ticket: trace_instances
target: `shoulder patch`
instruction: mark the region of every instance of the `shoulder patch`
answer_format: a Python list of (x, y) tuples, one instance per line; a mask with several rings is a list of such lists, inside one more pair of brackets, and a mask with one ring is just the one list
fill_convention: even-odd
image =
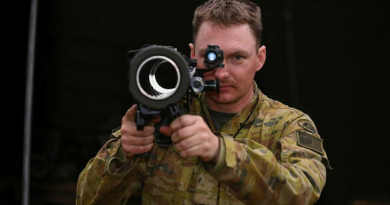
[(323, 146), (322, 144), (323, 140), (312, 135), (308, 133), (300, 131), (296, 131), (297, 144), (302, 147), (309, 149), (318, 153), (322, 155), (324, 155)]
[(316, 130), (310, 121), (306, 120), (300, 120), (298, 123), (300, 127), (301, 127), (306, 130), (315, 134), (317, 133)]

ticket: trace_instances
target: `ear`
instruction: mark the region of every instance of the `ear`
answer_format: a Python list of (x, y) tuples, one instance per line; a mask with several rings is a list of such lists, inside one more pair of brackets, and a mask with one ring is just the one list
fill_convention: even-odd
[(190, 51), (191, 49), (190, 57), (191, 59), (195, 59), (195, 51), (194, 44), (193, 43), (189, 43)]
[(258, 65), (256, 71), (258, 71), (262, 68), (265, 63), (266, 57), (266, 48), (265, 46), (261, 46), (258, 50), (257, 55)]

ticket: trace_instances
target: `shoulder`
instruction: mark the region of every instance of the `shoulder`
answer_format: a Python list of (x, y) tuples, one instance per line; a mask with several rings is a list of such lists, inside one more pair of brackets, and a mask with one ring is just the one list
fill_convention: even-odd
[(284, 104), (278, 101), (274, 100), (263, 94), (262, 93), (261, 100), (261, 106), (259, 111), (258, 118), (263, 120), (264, 126), (272, 126), (274, 131), (278, 130), (279, 134), (284, 135), (289, 134), (298, 130), (305, 130), (317, 134), (317, 129), (314, 123), (310, 117), (305, 113), (297, 109)]
[(259, 117), (268, 118), (276, 118), (280, 120), (291, 120), (304, 115), (306, 114), (297, 109), (288, 106), (276, 100), (274, 100), (263, 94), (262, 95), (260, 99), (261, 103), (261, 106), (259, 112)]

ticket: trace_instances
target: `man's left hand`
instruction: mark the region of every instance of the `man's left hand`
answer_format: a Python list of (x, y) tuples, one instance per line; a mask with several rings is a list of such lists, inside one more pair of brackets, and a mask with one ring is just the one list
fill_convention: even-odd
[(217, 162), (219, 155), (220, 144), (219, 139), (216, 135), (214, 135), (203, 119), (199, 116), (189, 115), (184, 115), (177, 118), (169, 126), (163, 126), (159, 129), (161, 133), (167, 136), (171, 136), (172, 141), (175, 145), (176, 149), (179, 151), (181, 156), (185, 158), (190, 157), (199, 157), (205, 162)]

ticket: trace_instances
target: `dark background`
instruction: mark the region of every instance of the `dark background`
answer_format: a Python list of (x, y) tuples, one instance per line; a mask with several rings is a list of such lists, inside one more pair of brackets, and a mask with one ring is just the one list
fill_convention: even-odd
[[(264, 27), (263, 42), (267, 49), (267, 62), (255, 78), (261, 90), (270, 97), (308, 113), (315, 122), (324, 141), (324, 145), (334, 170), (328, 172), (327, 183), (318, 204), (356, 204), (358, 200), (390, 203), (389, 155), (388, 118), (389, 111), (388, 88), (389, 80), (386, 72), (389, 68), (390, 43), (389, 20), (389, 2), (384, 0), (331, 1), (287, 0), (256, 0), (262, 9)], [(203, 1), (161, 0), (126, 1), (122, 0), (39, 0), (36, 46), (33, 111), (30, 204), (74, 204), (76, 183), (79, 174), (90, 158), (94, 156), (109, 136), (111, 129), (120, 126), (121, 117), (133, 102), (128, 91), (128, 61), (125, 56), (128, 50), (140, 48), (144, 43), (174, 46), (186, 54), (190, 54), (187, 44), (191, 42), (193, 10)], [(3, 5), (3, 35), (1, 80), (2, 84), (2, 136), (1, 147), (0, 204), (21, 204), (22, 188), (22, 167), (24, 108), (30, 1), (14, 0)]]

